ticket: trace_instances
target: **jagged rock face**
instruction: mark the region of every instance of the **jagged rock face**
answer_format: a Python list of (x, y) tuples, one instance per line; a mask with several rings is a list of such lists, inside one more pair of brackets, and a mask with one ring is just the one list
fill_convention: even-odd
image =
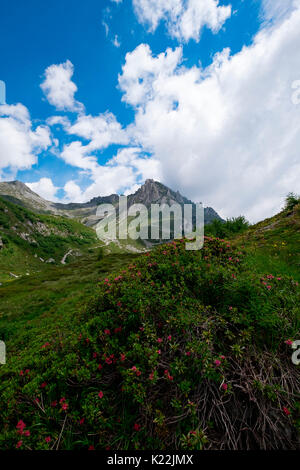
[(138, 189), (136, 193), (129, 196), (128, 201), (128, 205), (130, 206), (135, 203), (142, 203), (148, 207), (152, 204), (167, 204), (171, 205), (175, 203), (180, 204), (184, 204), (193, 203), (184, 197), (178, 192), (175, 192), (170, 189), (162, 184), (151, 179), (148, 179), (142, 187)]
[[(180, 205), (189, 204), (194, 204), (193, 202), (180, 194), (179, 191), (175, 192), (161, 183), (155, 181), (149, 178), (142, 187), (138, 189), (136, 193), (128, 197), (128, 207), (135, 203), (142, 203), (148, 207), (152, 204), (166, 204), (171, 205), (175, 203)], [(215, 219), (223, 220), (217, 213), (213, 208), (209, 207), (204, 209), (204, 219), (206, 225), (211, 222)]]
[[(81, 220), (85, 225), (93, 227), (97, 224), (98, 220), (96, 216), (97, 207), (101, 204), (109, 203), (118, 208), (119, 197), (116, 193), (109, 196), (97, 197), (86, 203), (68, 203), (70, 204), (55, 203), (45, 200), (28, 188), (25, 184), (18, 181), (4, 183), (0, 183), (0, 195), (5, 197), (13, 202), (18, 203), (36, 212), (48, 212), (56, 215), (60, 215)], [(185, 204), (193, 204), (193, 202), (159, 182), (149, 179), (133, 194), (128, 196), (128, 207), (134, 204), (142, 203), (148, 208), (153, 204), (166, 204), (171, 205), (175, 203), (182, 205)], [(223, 220), (212, 208), (209, 207), (204, 209), (204, 213), (205, 223), (209, 223), (215, 219)]]

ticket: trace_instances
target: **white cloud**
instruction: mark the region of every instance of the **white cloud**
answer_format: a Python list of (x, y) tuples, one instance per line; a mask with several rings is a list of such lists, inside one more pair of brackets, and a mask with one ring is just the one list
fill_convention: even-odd
[(31, 190), (35, 192), (42, 197), (47, 200), (56, 202), (59, 200), (56, 196), (57, 191), (61, 188), (55, 186), (50, 178), (44, 177), (39, 180), (39, 181), (31, 183), (26, 183), (26, 184)]
[(157, 79), (163, 80), (173, 75), (178, 64), (182, 58), (182, 49), (178, 48), (173, 51), (170, 49), (154, 58), (151, 54), (150, 46), (146, 44), (140, 44), (133, 52), (126, 55), (126, 62), (123, 68), (123, 73), (119, 77), (119, 83), (121, 88), (124, 93), (122, 100), (134, 106), (139, 105), (148, 101), (154, 96), (156, 90), (153, 86)]
[(68, 201), (75, 202), (81, 202), (82, 195), (82, 191), (80, 187), (75, 181), (71, 180), (65, 184), (64, 188), (65, 194), (66, 192), (65, 201), (68, 202)]
[(118, 37), (118, 35), (115, 35), (114, 39), (112, 41), (113, 45), (117, 48), (119, 48), (121, 45), (121, 43)]
[(262, 16), (265, 22), (276, 22), (280, 21), (284, 19), (295, 9), (299, 7), (300, 1), (298, 0), (262, 0)]
[(153, 158), (150, 158), (144, 155), (139, 148), (129, 148), (122, 149), (111, 159), (107, 163), (103, 165), (98, 164), (95, 159), (88, 165), (76, 157), (76, 151), (70, 151), (70, 157), (75, 155), (73, 162), (73, 166), (76, 162), (78, 167), (85, 170), (85, 175), (89, 176), (92, 182), (85, 190), (81, 190), (79, 183), (73, 180), (67, 182), (64, 188), (66, 193), (65, 201), (80, 202), (85, 202), (99, 195), (103, 196), (115, 193), (122, 193), (129, 194), (135, 191), (139, 186), (136, 181), (144, 182), (147, 178), (153, 177), (159, 180), (161, 177), (160, 166), (160, 162)]
[(125, 131), (112, 113), (107, 112), (107, 113), (97, 115), (99, 116), (83, 115), (79, 116), (74, 124), (66, 127), (67, 132), (70, 134), (76, 135), (85, 139), (90, 140), (87, 150), (88, 152), (105, 148), (112, 144), (124, 144), (128, 143), (128, 137), (126, 131)]
[(212, 30), (213, 33), (217, 33), (231, 15), (231, 5), (224, 6), (219, 4), (219, 0), (133, 0), (133, 4), (137, 17), (140, 22), (149, 26), (150, 31), (155, 31), (161, 21), (165, 21), (170, 35), (180, 40), (187, 42), (191, 39), (198, 41), (200, 40), (201, 32), (205, 26)]
[(106, 21), (105, 22), (103, 19), (102, 24), (105, 30), (105, 34), (107, 38), (109, 34), (109, 27)]
[(125, 145), (129, 143), (129, 136), (127, 131), (125, 131), (112, 113), (108, 112), (97, 116), (85, 115), (81, 114), (77, 118), (74, 124), (71, 123), (68, 118), (61, 116), (53, 116), (47, 120), (48, 125), (52, 126), (61, 125), (68, 134), (77, 136), (90, 142), (83, 144), (81, 140), (74, 141), (69, 144), (65, 144), (59, 157), (63, 159), (68, 164), (80, 168), (80, 169), (93, 171), (98, 166), (97, 159), (95, 152), (101, 151), (113, 144)]
[(224, 216), (236, 216), (243, 213), (253, 221), (270, 215), (280, 209), (284, 196), (290, 191), (300, 192), (300, 161), (299, 157), (300, 139), (300, 107), (292, 104), (292, 83), (300, 77), (300, 35), (300, 7), (271, 28), (266, 27), (256, 36), (251, 46), (243, 48), (241, 52), (231, 57), (228, 48), (216, 55), (211, 66), (205, 69), (198, 67), (187, 68), (182, 65), (182, 49), (178, 48), (155, 57), (147, 45), (142, 45), (127, 56), (119, 82), (124, 95), (123, 99), (136, 109), (135, 123), (131, 130), (137, 142), (145, 151), (150, 152), (161, 165), (162, 181), (196, 201), (201, 201), (214, 207)]
[(110, 0), (113, 2), (118, 4), (122, 3), (123, 0)]
[(71, 79), (74, 73), (74, 66), (68, 59), (66, 62), (58, 65), (52, 65), (47, 68), (45, 72), (45, 80), (40, 86), (50, 104), (54, 106), (57, 110), (66, 111), (79, 112), (83, 111), (83, 105), (75, 100), (74, 96), (77, 91), (77, 86)]
[(84, 170), (94, 170), (97, 166), (97, 160), (95, 156), (89, 155), (86, 146), (82, 145), (81, 141), (76, 141), (64, 146), (63, 150), (60, 155), (60, 159), (61, 158), (68, 164), (72, 166), (77, 167)]
[(51, 143), (50, 132), (48, 127), (44, 126), (38, 126), (33, 129), (29, 113), (26, 107), (21, 104), (15, 105), (4, 105), (0, 106), (0, 177), (3, 170), (9, 167), (12, 175), (15, 175), (17, 171), (31, 168), (31, 166), (37, 163), (39, 153), (49, 147)]
[(60, 125), (64, 127), (65, 128), (69, 128), (71, 125), (69, 119), (65, 116), (53, 116), (49, 118), (46, 121), (49, 126), (55, 126)]
[(85, 145), (80, 141), (74, 141), (69, 144), (64, 145), (63, 150), (59, 156), (68, 164), (84, 170), (94, 172), (98, 168), (97, 158), (95, 152), (102, 150), (113, 144), (117, 144), (124, 145), (129, 143), (129, 138), (126, 131), (120, 125), (113, 114), (109, 113), (105, 113), (97, 116), (85, 115), (80, 115), (77, 119), (75, 123), (71, 125), (69, 121), (55, 116), (48, 121), (54, 124), (61, 124), (67, 133), (90, 141)]
[(143, 155), (140, 148), (132, 148), (128, 147), (130, 148), (125, 148), (118, 151), (117, 155), (107, 162), (107, 166), (113, 167), (122, 166), (129, 167), (133, 168), (137, 176), (141, 181), (145, 181), (146, 179), (153, 178), (159, 180), (161, 176), (160, 162), (154, 158), (150, 158), (147, 156)]

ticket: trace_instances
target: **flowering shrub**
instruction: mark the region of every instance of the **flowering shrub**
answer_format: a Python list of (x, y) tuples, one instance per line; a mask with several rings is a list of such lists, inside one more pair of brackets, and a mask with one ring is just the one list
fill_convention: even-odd
[(185, 251), (185, 241), (174, 242), (159, 247), (143, 256), (119, 275), (100, 280), (93, 297), (85, 308), (75, 316), (62, 318), (55, 324), (46, 318), (26, 327), (13, 344), (13, 357), (0, 370), (0, 449), (129, 449), (296, 449), (299, 445), (297, 434), (299, 378), (296, 368), (289, 361), (289, 338), (295, 338), (299, 331), (300, 287), (289, 277), (276, 278), (268, 273), (256, 277), (244, 263), (244, 252), (233, 249), (227, 241), (208, 237), (200, 252)]

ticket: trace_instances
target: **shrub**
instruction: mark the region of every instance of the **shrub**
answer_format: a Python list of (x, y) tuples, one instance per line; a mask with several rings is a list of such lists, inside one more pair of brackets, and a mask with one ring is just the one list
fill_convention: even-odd
[(113, 448), (122, 449), (294, 449), (300, 446), (297, 434), (298, 405), (300, 384), (298, 372), (289, 359), (291, 352), (285, 342), (299, 333), (300, 290), (297, 282), (288, 277), (275, 278), (270, 272), (259, 277), (246, 269), (243, 252), (233, 249), (227, 241), (207, 237), (203, 250), (196, 252), (185, 251), (185, 241), (172, 242), (144, 255), (117, 275), (101, 279), (88, 306), (76, 315), (54, 318), (45, 316), (30, 323), (17, 334), (13, 332), (7, 339), (7, 349), (10, 353), (10, 362), (0, 368), (0, 449), (15, 448), (22, 432), (30, 430), (30, 436), (22, 435), (23, 447), (34, 449), (86, 449), (91, 445), (97, 449)]
[(288, 194), (285, 200), (285, 205), (284, 209), (290, 212), (291, 211), (295, 208), (294, 207), (300, 203), (300, 197), (295, 194), (291, 192), (291, 193)]
[(220, 220), (216, 219), (209, 224), (205, 226), (205, 234), (220, 238), (229, 238), (236, 234), (241, 233), (245, 231), (249, 228), (249, 223), (244, 216), (239, 216), (239, 217), (228, 219), (224, 222)]

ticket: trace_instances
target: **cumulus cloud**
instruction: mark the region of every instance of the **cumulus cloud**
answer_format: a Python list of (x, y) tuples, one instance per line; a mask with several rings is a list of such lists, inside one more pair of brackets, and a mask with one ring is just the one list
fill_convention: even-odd
[(129, 138), (126, 131), (120, 125), (112, 113), (105, 113), (97, 116), (85, 115), (80, 115), (73, 125), (68, 120), (55, 116), (48, 120), (52, 125), (61, 124), (67, 133), (84, 139), (90, 142), (84, 144), (78, 140), (64, 146), (60, 156), (67, 164), (86, 170), (95, 171), (98, 166), (97, 159), (95, 152), (102, 150), (113, 144), (117, 144), (124, 145), (129, 143)]
[(83, 111), (83, 105), (75, 100), (75, 94), (77, 91), (77, 85), (71, 80), (74, 73), (74, 66), (68, 59), (65, 63), (49, 66), (45, 72), (45, 80), (40, 86), (50, 104), (54, 106), (57, 110), (64, 111), (80, 112)]
[(56, 196), (57, 191), (61, 188), (55, 186), (50, 178), (44, 177), (39, 180), (40, 181), (34, 182), (33, 183), (27, 182), (26, 184), (30, 189), (38, 194), (45, 199), (48, 200), (56, 202), (59, 200)]
[(87, 146), (84, 146), (80, 141), (76, 141), (71, 143), (64, 146), (63, 150), (60, 155), (60, 159), (61, 158), (69, 165), (85, 170), (92, 170), (97, 167), (97, 160), (95, 156), (88, 154)]
[(66, 133), (70, 134), (88, 141), (89, 142), (84, 144), (79, 140), (64, 145), (63, 149), (59, 156), (68, 164), (86, 170), (94, 170), (98, 165), (95, 153), (104, 149), (113, 144), (125, 145), (129, 143), (130, 139), (129, 134), (120, 124), (112, 113), (108, 112), (95, 116), (80, 114), (73, 124), (67, 117), (61, 116), (53, 116), (47, 120), (48, 125), (53, 126), (61, 125)]
[(133, 0), (133, 4), (137, 17), (140, 22), (149, 26), (150, 31), (155, 31), (160, 22), (165, 21), (170, 35), (182, 41), (188, 42), (191, 38), (198, 42), (200, 40), (201, 32), (205, 26), (210, 29), (213, 33), (217, 33), (231, 15), (231, 5), (224, 6), (219, 4), (219, 0)]
[(124, 94), (122, 100), (134, 106), (140, 106), (152, 100), (155, 95), (156, 91), (155, 85), (158, 79), (163, 82), (173, 75), (178, 65), (182, 59), (182, 49), (178, 48), (174, 50), (169, 49), (164, 53), (159, 54), (157, 57), (153, 57), (151, 53), (150, 46), (146, 44), (140, 44), (133, 52), (126, 55), (126, 62), (122, 69), (123, 73), (119, 77), (119, 84)]
[(80, 187), (75, 181), (71, 180), (66, 183), (64, 187), (65, 195), (65, 201), (67, 202), (71, 201), (72, 202), (82, 202), (82, 191)]
[(88, 147), (88, 151), (91, 151), (105, 148), (112, 144), (124, 144), (128, 143), (128, 137), (126, 131), (125, 131), (112, 113), (108, 112), (97, 116), (85, 115), (80, 115), (74, 124), (66, 128), (67, 132), (91, 141)]
[(20, 104), (14, 105), (4, 105), (0, 106), (0, 177), (4, 169), (9, 167), (12, 175), (15, 175), (17, 171), (31, 168), (31, 166), (37, 163), (39, 153), (49, 147), (51, 143), (50, 132), (48, 126), (38, 126), (34, 129), (31, 122), (29, 113), (26, 107)]
[(161, 164), (162, 181), (194, 200), (213, 205), (224, 216), (234, 216), (243, 213), (253, 221), (267, 216), (279, 210), (284, 196), (291, 190), (300, 192), (299, 180), (300, 166), (299, 154), (300, 140), (300, 107), (292, 104), (292, 83), (299, 78), (300, 62), (299, 50), (300, 46), (300, 7), (275, 26), (263, 28), (257, 35), (251, 46), (243, 48), (240, 53), (232, 56), (227, 48), (215, 56), (212, 64), (207, 68), (195, 67), (187, 68), (183, 65), (181, 47), (154, 57), (148, 45), (142, 45), (127, 55), (119, 81), (120, 87), (124, 94), (123, 99), (136, 109), (135, 123), (132, 129), (136, 141)]
[[(160, 162), (154, 158), (144, 155), (140, 148), (134, 147), (128, 147), (118, 151), (116, 155), (103, 165), (98, 164), (94, 158), (89, 165), (84, 161), (77, 159), (73, 160), (73, 164), (84, 170), (86, 175), (88, 175), (92, 182), (85, 190), (82, 190), (79, 183), (73, 180), (67, 182), (64, 188), (66, 194), (65, 201), (81, 202), (85, 202), (99, 195), (105, 196), (114, 193), (122, 193), (129, 194), (135, 191), (141, 185), (137, 181), (143, 182), (148, 178), (153, 177), (159, 180), (161, 177), (160, 166)], [(75, 153), (71, 151), (71, 155)]]

